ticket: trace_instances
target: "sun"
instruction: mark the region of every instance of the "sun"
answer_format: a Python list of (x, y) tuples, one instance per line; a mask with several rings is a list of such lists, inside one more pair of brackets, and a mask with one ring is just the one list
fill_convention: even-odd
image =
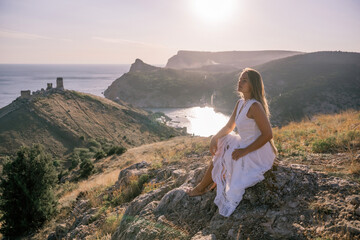
[(206, 22), (218, 23), (227, 20), (231, 16), (233, 11), (235, 7), (235, 1), (237, 0), (191, 0), (192, 6), (193, 9), (196, 15)]

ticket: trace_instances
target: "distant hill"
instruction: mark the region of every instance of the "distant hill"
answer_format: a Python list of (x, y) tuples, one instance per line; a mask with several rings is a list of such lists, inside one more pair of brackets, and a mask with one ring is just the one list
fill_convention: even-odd
[(12, 103), (5, 107), (0, 109), (0, 155), (8, 154), (12, 154), (23, 144), (30, 145), (33, 143), (42, 143), (52, 153), (57, 156), (61, 156), (69, 153), (76, 147), (84, 147), (89, 140), (98, 138), (105, 139), (114, 144), (126, 147), (137, 146), (145, 143), (149, 143), (174, 136), (181, 135), (178, 131), (151, 120), (149, 113), (144, 111), (130, 106), (123, 102), (116, 103), (107, 99), (88, 94), (66, 90), (64, 91), (57, 91), (48, 93), (43, 96), (35, 96), (31, 99), (19, 98)]
[(292, 51), (269, 50), (265, 51), (235, 51), (213, 52), (187, 51), (183, 51), (181, 50), (174, 56), (169, 59), (166, 65), (166, 68), (181, 69), (196, 69), (203, 70), (210, 69), (211, 71), (224, 72), (232, 71), (245, 68), (246, 67), (262, 64), (272, 60), (291, 56), (303, 53), (302, 52)]
[[(271, 61), (254, 67), (262, 74), (272, 114), (272, 123), (276, 125), (283, 125), (290, 121), (296, 121), (316, 113), (332, 113), (351, 108), (360, 110), (360, 53), (334, 52), (316, 52), (293, 56)], [(133, 104), (139, 107), (188, 107), (209, 104), (212, 94), (214, 107), (219, 111), (230, 114), (238, 98), (236, 87), (240, 70), (228, 72), (198, 71), (163, 68), (153, 68), (149, 71), (147, 67), (141, 68), (143, 62), (137, 61), (134, 68), (147, 70), (126, 73), (111, 84), (105, 92), (106, 97), (113, 100), (122, 100)]]
[[(279, 125), (285, 124), (290, 121), (299, 120), (307, 116), (311, 116), (317, 113), (335, 113), (347, 109), (360, 109), (360, 53), (334, 52), (316, 52), (289, 57), (272, 61), (255, 67), (262, 75), (265, 87), (270, 105), (272, 117), (272, 123)], [(221, 88), (218, 95), (222, 102), (216, 102), (218, 108), (230, 108), (233, 104), (237, 97), (231, 90), (233, 83), (228, 83)]]
[[(205, 73), (154, 67), (149, 69), (149, 65), (137, 59), (131, 66), (130, 71), (114, 81), (104, 92), (105, 97), (115, 101), (121, 100), (131, 103), (138, 107), (185, 107), (198, 106), (210, 101), (210, 97), (216, 85), (217, 81), (213, 74)], [(131, 69), (137, 69), (136, 71)]]

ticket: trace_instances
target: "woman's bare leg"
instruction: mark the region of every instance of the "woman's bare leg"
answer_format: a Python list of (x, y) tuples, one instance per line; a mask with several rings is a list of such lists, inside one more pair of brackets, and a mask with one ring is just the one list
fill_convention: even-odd
[[(187, 192), (188, 195), (191, 196), (198, 196), (203, 194), (207, 192), (206, 189), (209, 185), (213, 183), (212, 174), (213, 165), (212, 161), (211, 161), (207, 170), (205, 174), (199, 184), (195, 187)], [(213, 185), (211, 189), (215, 188), (214, 187)]]

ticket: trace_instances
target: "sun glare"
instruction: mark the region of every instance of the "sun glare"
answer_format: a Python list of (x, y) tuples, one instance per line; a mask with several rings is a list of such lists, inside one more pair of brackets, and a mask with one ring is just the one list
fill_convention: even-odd
[(206, 22), (210, 22), (217, 23), (223, 21), (224, 21), (230, 17), (234, 8), (235, 8), (235, 0), (192, 0), (192, 6), (195, 13), (199, 17)]

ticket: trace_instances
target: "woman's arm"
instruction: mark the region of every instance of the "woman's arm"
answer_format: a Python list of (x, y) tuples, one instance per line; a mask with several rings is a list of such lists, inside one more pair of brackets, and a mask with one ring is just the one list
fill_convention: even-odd
[(251, 144), (247, 147), (243, 149), (235, 149), (233, 153), (232, 152), (232, 157), (234, 160), (238, 160), (239, 158), (244, 156), (249, 153), (258, 149), (271, 140), (273, 136), (272, 134), (272, 130), (269, 121), (263, 108), (260, 103), (254, 102), (250, 108), (248, 113), (249, 117), (254, 119), (260, 131), (261, 131), (261, 135)]
[(218, 133), (211, 138), (210, 145), (210, 151), (212, 155), (216, 155), (215, 154), (217, 150), (217, 145), (218, 139), (219, 139), (225, 136), (230, 133), (234, 129), (236, 125), (235, 122), (235, 118), (237, 113), (237, 109), (239, 104), (239, 101), (238, 101), (228, 122)]

